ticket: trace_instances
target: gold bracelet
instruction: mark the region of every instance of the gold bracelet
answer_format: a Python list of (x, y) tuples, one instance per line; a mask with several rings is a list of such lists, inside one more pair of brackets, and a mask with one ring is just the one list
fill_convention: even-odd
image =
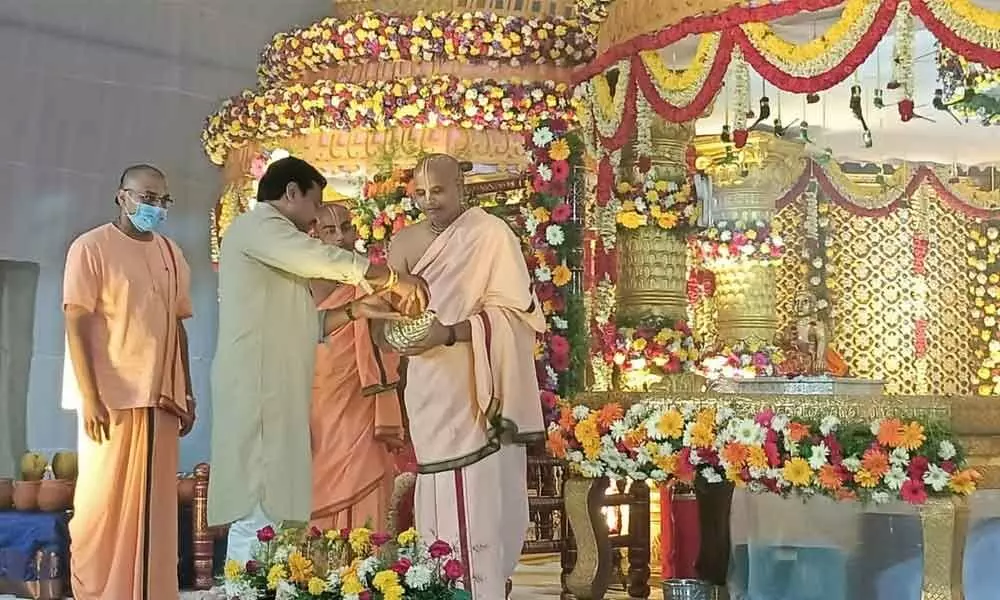
[(391, 267), (387, 267), (389, 268), (389, 275), (386, 284), (383, 289), (391, 291), (396, 287), (399, 281), (399, 276), (397, 271)]

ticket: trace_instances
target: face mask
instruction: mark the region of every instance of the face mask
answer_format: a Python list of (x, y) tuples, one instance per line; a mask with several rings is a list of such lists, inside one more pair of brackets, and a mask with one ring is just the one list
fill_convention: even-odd
[(132, 213), (127, 213), (128, 218), (136, 229), (142, 232), (152, 232), (158, 229), (166, 219), (167, 213), (167, 209), (142, 203), (136, 203), (136, 210)]

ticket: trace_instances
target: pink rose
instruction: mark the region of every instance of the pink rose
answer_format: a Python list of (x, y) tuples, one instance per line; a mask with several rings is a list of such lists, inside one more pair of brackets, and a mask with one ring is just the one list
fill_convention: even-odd
[(350, 529), (348, 528), (342, 528), (339, 533), (340, 533), (340, 537), (345, 540), (349, 538), (350, 533)]
[(389, 535), (383, 532), (375, 532), (370, 537), (372, 544), (377, 547), (384, 545), (385, 543), (389, 541), (390, 537)]
[(442, 558), (451, 554), (452, 550), (451, 546), (445, 541), (438, 539), (431, 544), (428, 549), (430, 557), (434, 559)]
[(371, 594), (368, 590), (364, 590), (360, 592), (358, 596), (359, 600), (371, 600)]
[(268, 525), (263, 528), (257, 531), (257, 540), (263, 543), (267, 543), (274, 539), (276, 535), (276, 533), (272, 526)]
[(464, 567), (460, 561), (455, 559), (450, 559), (443, 565), (443, 569), (445, 576), (448, 580), (454, 581), (457, 580), (463, 576), (465, 571)]
[(312, 539), (316, 539), (321, 538), (323, 534), (321, 530), (317, 526), (312, 526), (309, 530), (308, 537)]

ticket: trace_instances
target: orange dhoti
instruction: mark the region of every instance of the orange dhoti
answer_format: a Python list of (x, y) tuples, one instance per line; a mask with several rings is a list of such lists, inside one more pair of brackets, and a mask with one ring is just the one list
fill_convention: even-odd
[[(369, 526), (378, 531), (386, 529), (395, 472), (393, 458), (386, 445), (387, 440), (403, 440), (401, 409), (396, 388), (398, 380), (398, 357), (383, 352), (373, 344), (368, 323), (359, 319), (332, 333), (318, 348), (310, 424), (313, 462), (313, 501), (312, 524), (324, 529)], [(335, 308), (355, 299), (360, 293), (352, 286), (340, 286), (320, 304), (320, 308)]]
[(79, 427), (79, 471), (74, 499), (75, 513), (70, 523), (72, 587), (76, 600), (174, 600), (178, 598), (177, 485), (179, 422), (175, 416), (154, 407), (111, 411), (110, 440), (96, 445)]

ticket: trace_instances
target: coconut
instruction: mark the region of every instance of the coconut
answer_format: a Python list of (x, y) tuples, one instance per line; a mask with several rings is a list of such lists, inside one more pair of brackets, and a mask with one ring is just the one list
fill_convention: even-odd
[(39, 481), (43, 479), (48, 462), (44, 456), (35, 452), (27, 452), (22, 456), (21, 463), (21, 479), (25, 481)]
[(67, 480), (75, 480), (78, 472), (77, 459), (77, 453), (69, 451), (62, 451), (57, 453), (52, 457), (51, 465), (53, 473), (56, 479)]

